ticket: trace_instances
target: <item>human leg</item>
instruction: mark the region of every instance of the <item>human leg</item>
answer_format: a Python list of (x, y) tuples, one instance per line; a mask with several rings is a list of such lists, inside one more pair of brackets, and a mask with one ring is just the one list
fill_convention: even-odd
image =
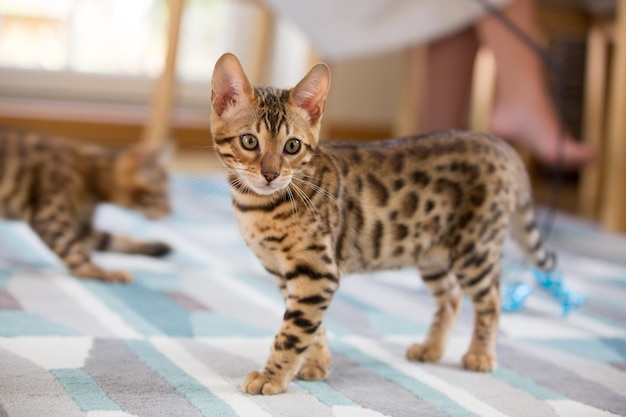
[(477, 40), (473, 28), (468, 28), (444, 38), (431, 43), (427, 46), (427, 79), (423, 101), (420, 125), (421, 130), (425, 132), (437, 130), (456, 128), (465, 128), (469, 93), (471, 82), (473, 63), (477, 48)]
[[(571, 168), (583, 166), (593, 160), (593, 150), (562, 130), (557, 112), (546, 89), (543, 64), (535, 53), (493, 15), (487, 15), (476, 23), (476, 30), (479, 40), (493, 51), (497, 66), (496, 85), (497, 94), (495, 106), (492, 116), (491, 128), (493, 132), (530, 149), (539, 159), (550, 165), (557, 165), (562, 162), (563, 166)], [(534, 0), (514, 0), (501, 10), (507, 18), (532, 38), (536, 39), (538, 32)]]

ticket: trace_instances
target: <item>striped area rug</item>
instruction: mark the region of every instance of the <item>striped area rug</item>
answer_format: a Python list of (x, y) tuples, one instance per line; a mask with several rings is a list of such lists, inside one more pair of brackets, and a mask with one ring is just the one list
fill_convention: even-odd
[[(562, 274), (575, 290), (589, 297), (581, 308), (564, 317), (559, 303), (542, 289), (534, 288), (523, 310), (502, 315), (498, 370), (485, 375), (462, 370), (459, 360), (467, 347), (473, 318), (470, 305), (466, 302), (445, 357), (438, 364), (416, 364), (404, 360), (404, 349), (425, 334), (435, 304), (413, 270), (345, 277), (327, 315), (327, 327), (334, 359), (332, 375), (324, 382), (292, 382), (285, 394), (269, 397), (244, 395), (238, 387), (247, 373), (262, 366), (283, 313), (282, 301), (277, 288), (241, 240), (234, 221), (225, 181), (220, 177), (198, 178), (181, 174), (173, 178), (175, 214), (165, 220), (150, 222), (135, 214), (110, 206), (101, 207), (96, 218), (101, 227), (170, 242), (176, 251), (163, 260), (98, 253), (96, 260), (106, 267), (129, 270), (137, 277), (133, 285), (111, 284), (74, 279), (23, 224), (0, 222), (0, 417), (45, 417), (272, 416), (296, 417), (461, 416), (598, 417), (626, 415), (626, 239), (601, 233), (589, 225), (559, 216), (550, 242), (558, 248)], [(507, 249), (502, 283), (521, 281), (533, 284), (532, 275), (513, 249)]]

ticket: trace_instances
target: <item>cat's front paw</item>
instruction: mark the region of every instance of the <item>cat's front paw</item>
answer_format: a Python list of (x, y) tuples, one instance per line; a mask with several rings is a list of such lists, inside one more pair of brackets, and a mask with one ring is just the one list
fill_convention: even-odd
[(100, 279), (108, 282), (112, 282), (129, 283), (133, 281), (133, 277), (128, 273), (124, 271), (107, 271)]
[(489, 372), (494, 371), (497, 367), (497, 362), (496, 357), (485, 353), (480, 353), (468, 352), (463, 356), (462, 361), (464, 367), (469, 370), (479, 372)]
[(443, 348), (439, 346), (432, 344), (427, 343), (421, 344), (415, 343), (408, 348), (406, 353), (406, 357), (410, 360), (414, 361), (427, 362), (438, 362), (443, 355)]
[(129, 283), (133, 281), (133, 277), (128, 273), (124, 271), (107, 271), (88, 263), (72, 270), (72, 273), (79, 278), (94, 279), (109, 282), (114, 282)]
[(283, 393), (286, 389), (286, 385), (268, 375), (254, 371), (249, 373), (242, 385), (242, 390), (247, 393), (257, 395), (273, 395)]

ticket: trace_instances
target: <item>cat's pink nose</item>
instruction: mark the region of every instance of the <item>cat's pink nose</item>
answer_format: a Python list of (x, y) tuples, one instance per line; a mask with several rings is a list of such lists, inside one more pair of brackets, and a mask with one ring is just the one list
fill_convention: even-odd
[(268, 184), (270, 183), (279, 176), (279, 172), (270, 170), (266, 171), (263, 171), (262, 174), (266, 180)]

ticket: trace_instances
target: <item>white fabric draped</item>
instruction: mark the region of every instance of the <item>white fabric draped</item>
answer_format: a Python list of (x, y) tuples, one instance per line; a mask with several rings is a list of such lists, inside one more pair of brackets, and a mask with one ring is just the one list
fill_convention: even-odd
[[(467, 26), (486, 12), (476, 0), (262, 0), (277, 13), (293, 21), (310, 39), (313, 45), (324, 59), (334, 60), (392, 50), (431, 40)], [(492, 4), (500, 6), (510, 0), (489, 0)]]

